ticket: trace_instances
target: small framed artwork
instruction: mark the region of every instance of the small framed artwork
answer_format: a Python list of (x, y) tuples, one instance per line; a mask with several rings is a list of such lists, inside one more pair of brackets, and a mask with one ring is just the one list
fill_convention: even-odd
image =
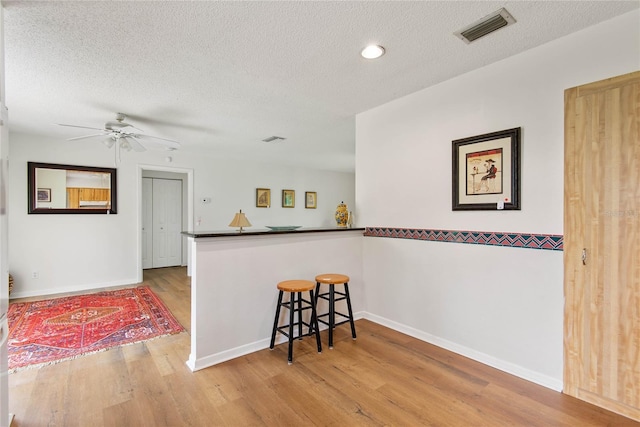
[(282, 207), (290, 208), (294, 208), (295, 206), (295, 190), (282, 190)]
[(257, 188), (256, 191), (256, 207), (263, 208), (269, 208), (271, 203), (270, 202), (270, 189), (266, 188)]
[(514, 128), (501, 131), (460, 139), (452, 141), (452, 210), (520, 210), (520, 162), (521, 128)]
[(316, 209), (317, 207), (317, 193), (315, 192), (305, 192), (305, 208), (310, 209)]
[(37, 188), (37, 201), (40, 202), (51, 202), (51, 189), (49, 188)]

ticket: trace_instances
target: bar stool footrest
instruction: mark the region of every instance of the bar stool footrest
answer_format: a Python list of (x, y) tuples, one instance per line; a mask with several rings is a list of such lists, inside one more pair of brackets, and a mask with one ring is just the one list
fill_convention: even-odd
[[(337, 321), (334, 323), (334, 327), (346, 323), (350, 322), (350, 317), (347, 315), (338, 312), (334, 312), (335, 316), (336, 315), (342, 316), (345, 320)], [(323, 323), (325, 325), (329, 326), (329, 322), (322, 319), (322, 317), (329, 317), (329, 313), (324, 313), (326, 314), (319, 315), (317, 319), (319, 323)]]
[[(308, 336), (315, 335), (315, 329), (314, 329), (312, 324), (306, 322), (302, 322), (302, 325), (310, 329), (310, 331), (301, 335), (295, 335), (291, 338), (294, 339), (301, 339), (304, 337)], [(279, 332), (286, 337), (289, 338), (289, 335), (288, 330), (290, 325), (285, 325), (277, 327), (277, 331)], [(300, 324), (296, 322), (296, 323), (293, 324), (294, 328), (298, 326)]]

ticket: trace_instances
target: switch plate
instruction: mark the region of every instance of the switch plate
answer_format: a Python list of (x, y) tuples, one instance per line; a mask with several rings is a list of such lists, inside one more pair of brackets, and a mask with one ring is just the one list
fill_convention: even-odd
[(497, 204), (497, 209), (499, 210), (503, 210), (504, 208), (504, 201), (498, 201)]

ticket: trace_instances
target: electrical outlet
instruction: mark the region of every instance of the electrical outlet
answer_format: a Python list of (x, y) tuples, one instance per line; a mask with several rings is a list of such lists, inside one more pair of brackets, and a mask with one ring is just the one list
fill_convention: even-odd
[(39, 277), (39, 272), (37, 271), (33, 271), (32, 274), (32, 278), (34, 279), (38, 279)]

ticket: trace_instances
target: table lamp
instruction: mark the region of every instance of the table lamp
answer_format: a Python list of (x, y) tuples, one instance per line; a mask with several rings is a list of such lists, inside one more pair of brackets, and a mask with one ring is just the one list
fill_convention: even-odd
[(251, 224), (246, 217), (244, 213), (243, 214), (241, 210), (239, 212), (235, 214), (233, 219), (229, 225), (231, 227), (240, 227), (239, 230), (240, 234), (242, 231), (243, 227), (251, 227)]

